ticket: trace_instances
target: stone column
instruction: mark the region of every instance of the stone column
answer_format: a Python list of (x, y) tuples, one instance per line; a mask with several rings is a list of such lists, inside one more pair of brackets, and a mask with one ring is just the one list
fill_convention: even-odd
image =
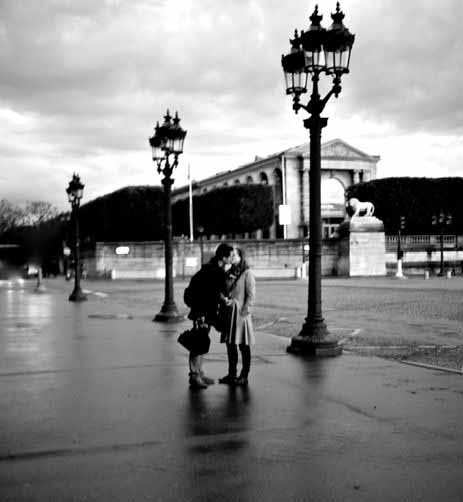
[(302, 172), (302, 195), (301, 199), (303, 220), (302, 224), (309, 222), (309, 209), (310, 205), (309, 188), (309, 172), (306, 168)]

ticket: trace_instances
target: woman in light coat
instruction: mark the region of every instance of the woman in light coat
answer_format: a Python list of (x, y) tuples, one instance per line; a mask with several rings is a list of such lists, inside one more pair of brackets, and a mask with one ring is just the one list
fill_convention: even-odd
[[(255, 336), (251, 316), (251, 310), (255, 297), (255, 279), (245, 259), (244, 253), (240, 248), (235, 248), (232, 271), (230, 276), (228, 310), (225, 329), (221, 336), (221, 342), (226, 343), (228, 359), (228, 374), (219, 380), (220, 383), (235, 385), (247, 385), (251, 362), (251, 347), (255, 342)], [(237, 379), (238, 351), (238, 346), (241, 354), (242, 368), (239, 376)]]

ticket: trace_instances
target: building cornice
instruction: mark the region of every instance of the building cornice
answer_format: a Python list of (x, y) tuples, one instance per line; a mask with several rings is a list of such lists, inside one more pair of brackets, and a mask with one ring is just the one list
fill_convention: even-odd
[[(290, 159), (302, 159), (306, 160), (310, 159), (310, 143), (305, 143), (261, 158), (257, 158), (253, 161), (245, 164), (234, 169), (219, 173), (201, 180), (193, 180), (193, 190), (198, 189), (204, 186), (208, 186), (235, 178), (247, 173), (255, 172), (268, 167), (273, 164), (276, 166), (280, 164), (283, 158)], [(323, 167), (323, 161), (331, 160), (347, 162), (359, 162), (372, 163), (376, 164), (380, 159), (380, 155), (369, 155), (340, 139), (333, 139), (321, 145), (321, 151), (322, 169), (332, 169), (332, 167)], [(188, 191), (188, 184), (173, 191), (173, 195), (180, 195)], [(332, 152), (331, 154), (330, 149), (351, 152), (351, 155)]]

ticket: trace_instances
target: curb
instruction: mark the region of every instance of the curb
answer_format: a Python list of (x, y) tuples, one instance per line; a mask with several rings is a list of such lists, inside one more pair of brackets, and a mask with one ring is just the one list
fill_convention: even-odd
[(456, 374), (463, 375), (463, 371), (450, 368), (422, 363), (415, 362), (403, 360), (397, 360), (397, 361), (403, 364), (420, 367), (427, 369), (437, 370), (451, 373)]

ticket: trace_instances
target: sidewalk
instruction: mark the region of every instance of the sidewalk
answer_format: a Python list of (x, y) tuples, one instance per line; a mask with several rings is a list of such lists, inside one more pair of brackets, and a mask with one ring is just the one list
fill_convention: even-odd
[[(0, 288), (1, 339), (0, 343), (0, 501), (22, 501), (246, 501), (463, 501), (461, 465), (463, 458), (463, 378), (459, 375), (409, 366), (395, 362), (346, 354), (334, 359), (310, 360), (286, 354), (286, 338), (259, 333), (249, 388), (232, 388), (216, 384), (203, 391), (191, 391), (187, 384), (187, 352), (176, 342), (177, 334), (189, 324), (165, 325), (150, 322), (153, 312), (131, 317), (120, 315), (119, 309), (96, 298), (81, 304), (68, 303), (67, 296), (50, 288), (46, 294), (34, 294), (31, 289), (9, 290)], [(226, 356), (215, 332), (211, 332), (213, 342), (204, 367), (209, 375), (216, 378), (226, 373)]]

